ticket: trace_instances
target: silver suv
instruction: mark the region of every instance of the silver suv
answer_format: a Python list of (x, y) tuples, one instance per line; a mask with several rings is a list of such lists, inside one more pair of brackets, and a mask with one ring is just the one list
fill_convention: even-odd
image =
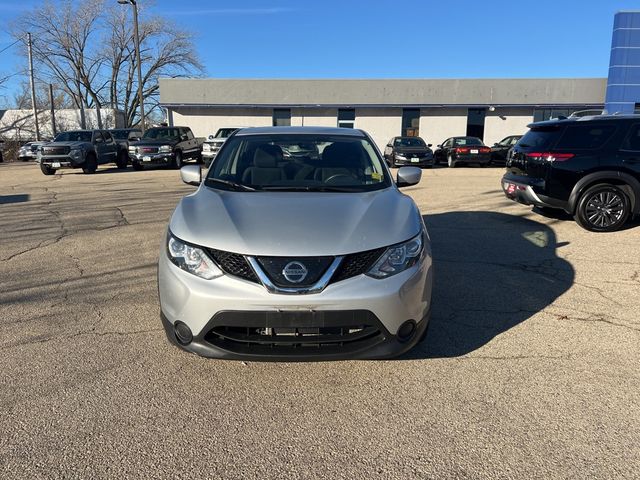
[(158, 281), (162, 320), (169, 340), (183, 349), (205, 356), (232, 359), (273, 360), (297, 360), (353, 358), (388, 358), (404, 353), (424, 337), (430, 317), (432, 281), (432, 263), (429, 238), (419, 210), (411, 198), (399, 192), (398, 187), (418, 184), (422, 173), (416, 166), (399, 168), (395, 183), (372, 139), (359, 129), (298, 127), (264, 127), (239, 130), (228, 139), (202, 181), (200, 166), (185, 166), (180, 171), (184, 182), (200, 186), (196, 192), (181, 199), (173, 214), (159, 256)]

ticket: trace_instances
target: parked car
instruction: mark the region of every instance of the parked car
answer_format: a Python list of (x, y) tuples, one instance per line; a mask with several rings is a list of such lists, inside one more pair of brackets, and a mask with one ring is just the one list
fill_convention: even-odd
[(437, 150), (434, 152), (435, 164), (446, 163), (449, 167), (454, 168), (462, 164), (468, 164), (473, 163), (485, 166), (489, 165), (491, 158), (491, 149), (483, 144), (481, 139), (476, 137), (464, 136), (452, 137), (444, 141), (441, 145), (437, 145)]
[(56, 170), (63, 168), (82, 168), (83, 172), (87, 174), (95, 173), (99, 164), (115, 163), (119, 169), (127, 168), (127, 151), (115, 141), (112, 135), (107, 130), (78, 130), (59, 133), (52, 142), (46, 143), (40, 147), (38, 158), (41, 170), (46, 175), (53, 175)]
[(112, 135), (117, 142), (123, 145), (128, 149), (129, 143), (132, 142), (138, 141), (142, 138), (142, 133), (141, 129), (137, 128), (125, 128), (121, 129), (113, 129), (109, 130)]
[(42, 141), (35, 141), (33, 142), (29, 142), (21, 146), (18, 151), (18, 160), (24, 161), (37, 160), (38, 156), (39, 150), (46, 142)]
[[(159, 252), (158, 280), (161, 317), (168, 339), (180, 348), (205, 356), (232, 359), (293, 359), (382, 358), (396, 356), (410, 349), (424, 337), (429, 322), (433, 276), (428, 234), (416, 204), (397, 188), (419, 183), (422, 171), (415, 167), (400, 167), (395, 183), (370, 137), (359, 129), (310, 127), (267, 127), (240, 130), (228, 138), (202, 182), (199, 165), (182, 167), (182, 180), (200, 188), (179, 202), (169, 223), (166, 239)], [(322, 157), (308, 162), (282, 153), (301, 143), (306, 151), (312, 143)]]
[(420, 167), (432, 167), (434, 162), (433, 152), (431, 149), (432, 144), (426, 144), (422, 138), (413, 136), (415, 137), (394, 137), (390, 139), (385, 148), (384, 153), (384, 157), (388, 165), (393, 168), (402, 165), (412, 165)]
[(175, 168), (181, 168), (187, 160), (201, 161), (202, 139), (196, 139), (189, 127), (155, 127), (147, 130), (144, 135), (139, 141), (129, 143), (129, 156), (134, 170), (141, 170), (147, 165), (165, 165)]
[(540, 122), (529, 125), (530, 129), (511, 151), (507, 159), (507, 170), (502, 179), (502, 187), (507, 197), (518, 202), (543, 208), (561, 209), (573, 216), (578, 224), (589, 231), (610, 232), (620, 229), (629, 218), (640, 213), (640, 115), (617, 116), (601, 115)]
[(224, 127), (217, 130), (216, 135), (209, 135), (203, 144), (202, 152), (202, 156), (205, 166), (208, 168), (227, 138), (238, 130), (245, 127)]
[(509, 151), (522, 137), (522, 135), (512, 135), (502, 139), (500, 142), (495, 143), (493, 147), (491, 147), (491, 164), (499, 164), (504, 165), (506, 162), (506, 158)]

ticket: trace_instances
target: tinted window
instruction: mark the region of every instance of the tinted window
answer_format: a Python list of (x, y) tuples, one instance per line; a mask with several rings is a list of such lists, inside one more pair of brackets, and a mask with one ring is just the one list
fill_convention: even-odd
[(640, 151), (640, 124), (636, 124), (632, 126), (628, 136), (624, 142), (622, 148), (623, 150), (627, 150)]
[(321, 135), (274, 135), (232, 136), (224, 145), (209, 172), (206, 182), (208, 187), (236, 190), (332, 191), (339, 190), (351, 192), (361, 192), (381, 189), (391, 185), (391, 181), (375, 149), (367, 139), (360, 137)]
[(111, 133), (113, 137), (120, 140), (124, 140), (128, 138), (129, 132), (128, 130), (112, 130)]
[(483, 142), (478, 138), (470, 137), (465, 137), (461, 138), (458, 138), (454, 139), (454, 142), (455, 146), (475, 145), (482, 146)]
[(91, 142), (92, 136), (92, 131), (70, 131), (68, 132), (64, 132), (57, 135), (54, 140), (56, 142), (77, 141), (82, 142)]
[(394, 143), (395, 146), (406, 147), (424, 147), (425, 145), (424, 141), (419, 137), (407, 137), (405, 138), (397, 138)]
[(561, 149), (592, 149), (599, 148), (612, 136), (615, 131), (616, 127), (612, 125), (585, 125), (568, 125), (555, 148)]
[(179, 139), (180, 136), (178, 128), (153, 128), (148, 130), (147, 130), (143, 138), (148, 139)]
[(518, 143), (519, 147), (523, 148), (546, 149), (551, 147), (559, 137), (562, 130), (560, 126), (555, 126), (551, 127), (545, 127), (533, 128), (522, 137)]

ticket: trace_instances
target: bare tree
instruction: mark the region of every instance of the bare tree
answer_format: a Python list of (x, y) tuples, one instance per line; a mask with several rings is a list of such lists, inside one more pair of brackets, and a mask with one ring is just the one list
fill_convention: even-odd
[[(21, 38), (27, 32), (32, 32), (34, 57), (38, 79), (45, 83), (53, 82), (59, 85), (80, 112), (81, 126), (86, 129), (84, 109), (95, 109), (99, 128), (103, 125), (101, 109), (106, 105), (123, 111), (127, 126), (139, 124), (136, 70), (137, 66), (132, 33), (131, 9), (103, 0), (86, 0), (82, 2), (64, 1), (54, 4), (48, 1), (23, 15), (14, 23), (13, 31), (16, 38)], [(182, 30), (164, 18), (156, 16), (147, 18), (143, 17), (140, 22), (141, 57), (143, 76), (143, 95), (145, 106), (151, 114), (158, 106), (159, 76), (199, 76), (203, 70), (194, 47), (192, 35)]]
[[(163, 17), (155, 16), (140, 22), (139, 29), (141, 48), (143, 95), (146, 111), (153, 116), (153, 110), (159, 108), (159, 77), (197, 76), (202, 74), (203, 68), (194, 47), (192, 34), (180, 29)], [(108, 36), (105, 42), (110, 71), (109, 100), (111, 104), (124, 112), (126, 125), (130, 126), (137, 125), (140, 120), (138, 115), (139, 99), (137, 95), (136, 58), (131, 23), (130, 9), (119, 8), (107, 16)]]

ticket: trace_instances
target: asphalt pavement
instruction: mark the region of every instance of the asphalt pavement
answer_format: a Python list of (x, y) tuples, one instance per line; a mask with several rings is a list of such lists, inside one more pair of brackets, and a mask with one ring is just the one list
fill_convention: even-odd
[(435, 267), (432, 325), (426, 342), (398, 360), (303, 363), (261, 363), (211, 360), (184, 353), (168, 343), (161, 327), (155, 277), (157, 256), (166, 225), (177, 200), (194, 189), (181, 183), (177, 170), (122, 171), (102, 166), (94, 176), (71, 170), (46, 178), (34, 164), (0, 163), (0, 478), (234, 478), (259, 479), (322, 478), (358, 479), (453, 478), (639, 478), (640, 470), (640, 222), (613, 234), (590, 234), (562, 215), (545, 216), (505, 199), (500, 188), (500, 168), (425, 169), (421, 184), (404, 190), (419, 204), (431, 237)]

